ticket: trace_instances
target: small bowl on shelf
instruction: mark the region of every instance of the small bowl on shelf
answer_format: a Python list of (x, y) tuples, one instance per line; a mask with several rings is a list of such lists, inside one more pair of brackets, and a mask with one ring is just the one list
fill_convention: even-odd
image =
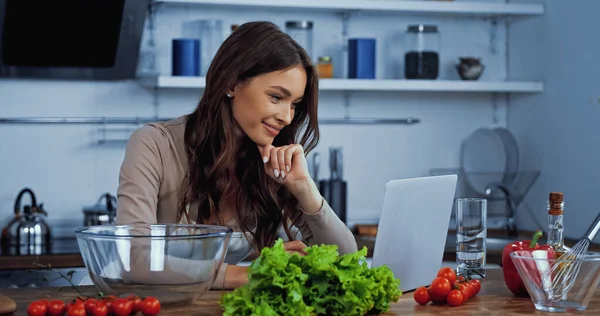
[(212, 287), (226, 254), (232, 230), (226, 227), (206, 225), (168, 224), (132, 224), (130, 225), (104, 225), (83, 227), (76, 230), (75, 233), (80, 251), (91, 280), (98, 290), (106, 295), (115, 295), (121, 297), (126, 297), (131, 294), (141, 296), (155, 296), (163, 306), (184, 305), (190, 304), (201, 296)]
[[(509, 254), (528, 292), (533, 304), (537, 310), (547, 312), (576, 312), (586, 310), (589, 303), (595, 292), (600, 281), (600, 253), (588, 252), (579, 260), (548, 259), (546, 250), (537, 250), (532, 253), (527, 251), (516, 251)], [(566, 278), (560, 278), (563, 282), (557, 281), (560, 271), (571, 271)], [(559, 268), (552, 269), (556, 264)], [(577, 273), (573, 273), (578, 269)]]
[(460, 62), (457, 66), (457, 71), (459, 75), (462, 80), (478, 80), (484, 71), (485, 67), (481, 62), (480, 58), (470, 57), (459, 57)]

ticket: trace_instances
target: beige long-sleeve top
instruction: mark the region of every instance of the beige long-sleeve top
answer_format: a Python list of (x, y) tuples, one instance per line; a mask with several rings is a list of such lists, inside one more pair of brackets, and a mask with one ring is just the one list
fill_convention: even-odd
[[(182, 116), (173, 120), (165, 122), (150, 123), (136, 130), (131, 136), (126, 147), (126, 153), (120, 171), (117, 198), (117, 211), (116, 220), (117, 224), (150, 223), (177, 223), (178, 195), (188, 167), (188, 159), (185, 151), (184, 136), (186, 116)], [(333, 244), (338, 245), (340, 254), (349, 253), (357, 251), (357, 245), (352, 233), (348, 228), (338, 217), (326, 201), (320, 210), (314, 214), (303, 213), (297, 228), (302, 235), (302, 239), (307, 245), (324, 244)], [(222, 289), (228, 263), (223, 263), (213, 284), (212, 289)], [(236, 231), (241, 231), (235, 218), (224, 224)]]

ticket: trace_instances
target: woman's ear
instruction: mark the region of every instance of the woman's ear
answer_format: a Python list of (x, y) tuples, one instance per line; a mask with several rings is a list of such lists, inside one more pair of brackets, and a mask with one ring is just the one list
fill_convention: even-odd
[[(230, 87), (226, 92), (226, 95), (230, 98), (234, 97), (236, 94), (240, 92), (240, 90), (244, 88), (244, 84), (246, 84), (242, 81), (237, 81), (234, 86)], [(231, 96), (231, 97), (229, 96), (230, 94)]]
[(235, 94), (235, 89), (236, 91), (235, 87), (233, 88), (231, 88), (227, 90), (226, 95), (229, 98), (233, 98)]

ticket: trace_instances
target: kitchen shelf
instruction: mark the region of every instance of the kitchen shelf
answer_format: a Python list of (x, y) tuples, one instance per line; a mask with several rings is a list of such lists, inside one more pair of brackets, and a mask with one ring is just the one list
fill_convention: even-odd
[(543, 4), (489, 3), (458, 1), (459, 2), (449, 1), (395, 0), (306, 0), (302, 1), (280, 0), (155, 0), (155, 3), (189, 4), (210, 6), (233, 7), (247, 7), (280, 8), (327, 11), (368, 11), (443, 14), (496, 16), (501, 15), (534, 16), (544, 14), (545, 9)]
[[(167, 121), (175, 118), (153, 117), (0, 117), (0, 124), (98, 124), (102, 125), (115, 124), (133, 124), (138, 125), (161, 121)], [(344, 118), (319, 118), (319, 124), (335, 125), (342, 124), (346, 125), (351, 124), (358, 125), (381, 124), (400, 124), (409, 125), (421, 123), (421, 119), (413, 117), (397, 118), (355, 118), (348, 117)], [(105, 137), (107, 132), (133, 132), (129, 129), (124, 129), (113, 128), (109, 129), (101, 129)], [(114, 140), (102, 140), (103, 143), (112, 141)], [(122, 140), (117, 140), (117, 142), (122, 142)]]
[[(473, 81), (451, 80), (402, 80), (380, 79), (371, 80), (369, 79), (320, 79), (320, 91), (362, 91), (395, 92), (423, 91), (430, 92), (487, 92), (510, 93), (537, 93), (543, 91), (543, 83), (532, 81)], [(144, 87), (157, 88), (205, 88), (205, 77), (154, 76), (149, 76), (138, 79)]]

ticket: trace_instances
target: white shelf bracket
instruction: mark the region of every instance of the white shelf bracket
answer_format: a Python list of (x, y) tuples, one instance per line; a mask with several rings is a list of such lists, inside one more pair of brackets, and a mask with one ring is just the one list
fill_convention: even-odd
[(491, 94), (492, 102), (492, 122), (495, 126), (496, 125), (499, 123), (498, 115), (499, 109), (498, 101), (499, 103), (499, 97), (497, 92), (495, 92)]
[(350, 119), (350, 104), (351, 92), (346, 91), (344, 92), (343, 93), (344, 111), (344, 118), (346, 119)]
[[(347, 61), (348, 55), (348, 32), (350, 16), (351, 12), (349, 11), (345, 11), (341, 13), (341, 19), (342, 25), (341, 29), (342, 45), (342, 61), (341, 65), (347, 65), (348, 59)], [(342, 72), (342, 77), (347, 78), (348, 73), (346, 67), (342, 67), (343, 71)]]
[(498, 22), (497, 18), (491, 18), (489, 32), (489, 48), (490, 52), (492, 55), (496, 55), (498, 51)]

